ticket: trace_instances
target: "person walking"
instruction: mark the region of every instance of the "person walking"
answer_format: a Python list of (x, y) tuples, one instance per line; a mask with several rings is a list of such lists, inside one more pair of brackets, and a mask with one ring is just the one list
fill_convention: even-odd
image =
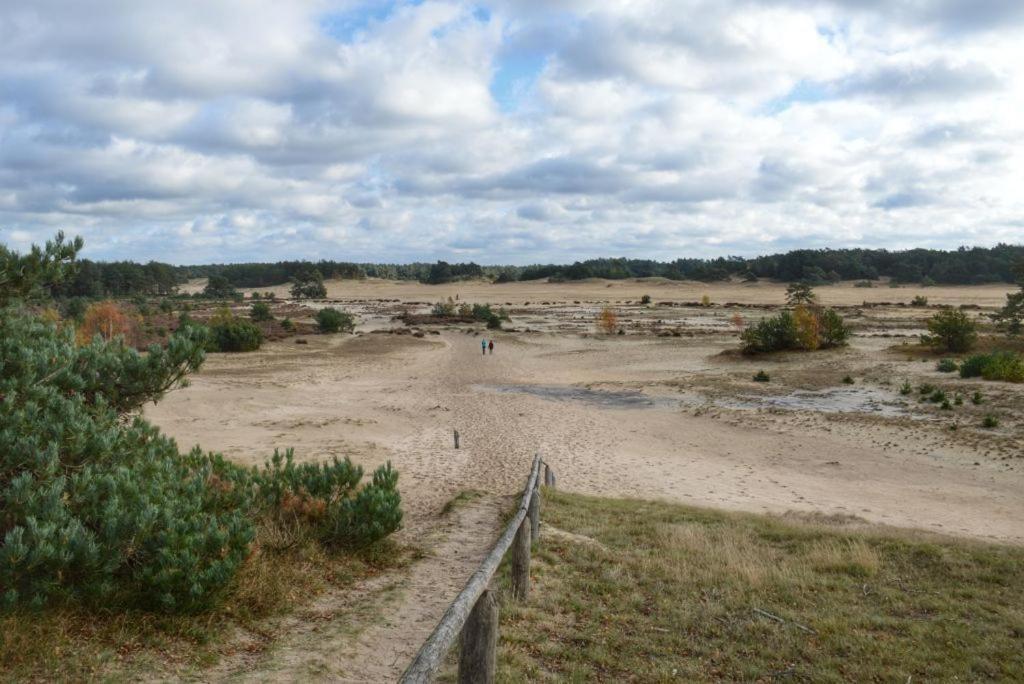
[(488, 343), (488, 349), (490, 354), (493, 354), (494, 344), (494, 342), (492, 338)]
[(482, 354), (486, 356), (487, 350), (487, 340), (482, 338), (481, 342), (481, 346)]

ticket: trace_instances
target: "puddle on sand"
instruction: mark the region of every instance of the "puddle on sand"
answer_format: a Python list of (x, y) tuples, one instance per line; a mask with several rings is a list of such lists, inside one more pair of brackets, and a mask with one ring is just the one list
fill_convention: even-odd
[(668, 405), (679, 405), (678, 401), (650, 397), (641, 392), (629, 390), (621, 391), (601, 391), (569, 386), (515, 385), (475, 385), (473, 389), (502, 393), (516, 393), (527, 394), (554, 401), (573, 401), (606, 408), (647, 408)]
[(913, 415), (902, 402), (896, 400), (887, 390), (865, 387), (818, 390), (797, 390), (787, 395), (743, 395), (734, 398), (728, 397), (710, 398), (696, 392), (688, 392), (676, 397), (654, 397), (635, 390), (604, 391), (568, 386), (518, 385), (475, 385), (474, 389), (481, 391), (526, 394), (553, 401), (573, 401), (605, 408), (703, 407), (708, 405), (735, 410), (755, 410), (765, 408), (826, 413), (862, 413), (890, 417)]
[(726, 398), (717, 398), (711, 401), (714, 405), (726, 408), (743, 409), (774, 408), (796, 411), (815, 411), (823, 413), (865, 413), (889, 417), (905, 416), (910, 414), (905, 405), (895, 400), (890, 392), (880, 389), (865, 387), (856, 388), (837, 388), (822, 390), (798, 390), (786, 395), (744, 395), (736, 399)]

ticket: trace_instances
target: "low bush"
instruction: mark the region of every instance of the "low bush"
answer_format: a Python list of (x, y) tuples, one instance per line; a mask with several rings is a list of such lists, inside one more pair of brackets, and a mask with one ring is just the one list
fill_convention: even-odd
[(968, 352), (975, 344), (977, 337), (976, 325), (963, 311), (952, 309), (944, 309), (933, 316), (926, 324), (930, 333), (921, 337), (923, 343), (932, 347), (954, 353)]
[(254, 321), (261, 322), (273, 320), (274, 317), (268, 304), (261, 301), (257, 301), (250, 307), (250, 318)]
[(832, 309), (800, 305), (795, 308), (793, 312), (784, 311), (775, 316), (765, 318), (741, 332), (741, 341), (744, 354), (791, 350), (809, 350), (832, 348), (846, 345), (850, 336), (850, 331), (840, 315)]
[(454, 301), (450, 297), (448, 300), (434, 304), (431, 311), (432, 315), (439, 317), (450, 317), (455, 315), (457, 309)]
[(260, 348), (263, 340), (263, 335), (261, 330), (251, 322), (233, 317), (223, 317), (213, 321), (209, 328), (210, 334), (210, 341), (207, 350), (219, 352), (243, 352), (254, 351)]
[(936, 366), (936, 371), (944, 373), (950, 373), (958, 371), (958, 366), (955, 360), (946, 358), (939, 361)]
[(842, 379), (842, 383), (851, 385), (856, 383), (855, 382), (851, 375), (847, 375)]
[(599, 332), (610, 335), (614, 333), (618, 326), (618, 316), (614, 309), (610, 307), (604, 307), (598, 314), (595, 321), (596, 326)]
[(284, 524), (300, 524), (312, 530), (319, 541), (329, 546), (355, 547), (364, 546), (379, 540), (398, 529), (402, 520), (401, 499), (397, 489), (398, 474), (389, 463), (378, 468), (373, 474), (370, 484), (359, 489), (364, 470), (347, 459), (339, 460), (335, 458), (329, 463), (295, 463), (291, 448), (282, 455), (278, 450), (262, 469), (251, 476), (257, 509)]
[(327, 334), (331, 333), (346, 332), (350, 333), (354, 331), (355, 325), (355, 320), (352, 314), (331, 307), (327, 307), (318, 311), (316, 315), (316, 321), (319, 332)]
[(1012, 382), (1017, 383), (1024, 382), (1024, 356), (1017, 353), (1006, 351), (987, 354), (978, 354), (970, 356), (962, 362), (959, 371), (962, 378), (982, 377), (987, 380)]
[(991, 415), (985, 415), (982, 421), (982, 427), (987, 428), (994, 428), (999, 426), (999, 420), (995, 416)]
[(646, 305), (650, 304), (652, 300), (650, 295), (649, 295), (644, 294), (641, 298), (640, 302), (642, 305)]
[(928, 298), (924, 296), (920, 295), (915, 295), (910, 302), (910, 306), (915, 307), (927, 307), (929, 302)]
[(770, 377), (764, 370), (760, 370), (758, 373), (753, 376), (753, 381), (756, 382), (765, 382), (765, 383), (770, 381)]

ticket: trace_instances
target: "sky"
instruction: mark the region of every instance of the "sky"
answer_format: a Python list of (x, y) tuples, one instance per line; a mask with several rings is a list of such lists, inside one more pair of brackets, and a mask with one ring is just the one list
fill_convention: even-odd
[(314, 0), (0, 0), (0, 242), (19, 251), (62, 230), (86, 238), (86, 258), (199, 263), (328, 258), (363, 262), (470, 261), (487, 264), (562, 263), (599, 256), (671, 258), (764, 254), (804, 247), (950, 247), (1024, 242), (1024, 4), (1018, 0), (495, 0), (489, 2)]

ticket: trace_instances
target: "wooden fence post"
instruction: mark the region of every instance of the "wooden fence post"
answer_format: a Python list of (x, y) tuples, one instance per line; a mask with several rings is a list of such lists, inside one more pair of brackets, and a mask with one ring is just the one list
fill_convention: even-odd
[(460, 446), (460, 436), (458, 430), (454, 430), (454, 448), (459, 450)]
[(529, 575), (530, 565), (531, 539), (530, 520), (526, 516), (521, 524), (513, 542), (512, 548), (511, 569), (512, 593), (514, 598), (521, 602), (528, 601), (530, 579)]
[(540, 495), (539, 488), (535, 488), (530, 499), (529, 509), (529, 517), (531, 529), (531, 542), (535, 542), (539, 537), (540, 515)]
[(549, 465), (545, 463), (544, 478), (544, 484), (549, 487), (554, 488), (556, 483), (556, 477), (554, 472)]
[(498, 634), (498, 607), (491, 590), (485, 590), (475, 604), (462, 630), (462, 640), (459, 660), (458, 679), (459, 684), (491, 684), (495, 681), (496, 661), (496, 649)]

